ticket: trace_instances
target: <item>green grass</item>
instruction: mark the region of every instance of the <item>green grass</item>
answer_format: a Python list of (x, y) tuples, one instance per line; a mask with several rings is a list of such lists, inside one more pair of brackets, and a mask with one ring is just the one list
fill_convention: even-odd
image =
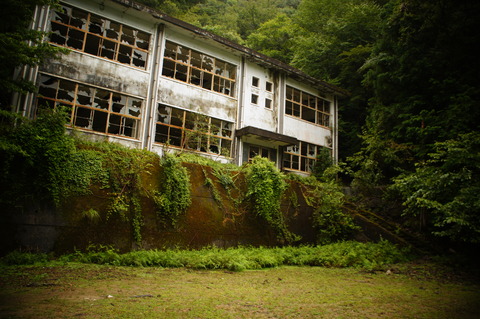
[(239, 272), (224, 270), (198, 270), (185, 268), (131, 267), (75, 263), (71, 262), (63, 264), (57, 261), (41, 265), (17, 266), (2, 266), (0, 278), (0, 318), (350, 318), (477, 318), (480, 310), (480, 285), (445, 276), (446, 272), (431, 264), (397, 264), (390, 272), (382, 271), (372, 272), (354, 268), (338, 268), (286, 266)]

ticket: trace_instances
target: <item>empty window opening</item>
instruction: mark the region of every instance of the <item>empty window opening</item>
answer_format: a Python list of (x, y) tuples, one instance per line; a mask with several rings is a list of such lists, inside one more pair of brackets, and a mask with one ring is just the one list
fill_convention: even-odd
[(257, 105), (258, 103), (258, 95), (254, 94), (252, 94), (251, 97), (251, 103)]
[(273, 90), (273, 83), (267, 81), (266, 84), (266, 91), (268, 92), (272, 92)]
[(259, 87), (259, 78), (255, 77), (252, 77), (252, 86), (255, 87)]
[(267, 109), (271, 109), (272, 105), (272, 100), (267, 98), (265, 100), (265, 106)]

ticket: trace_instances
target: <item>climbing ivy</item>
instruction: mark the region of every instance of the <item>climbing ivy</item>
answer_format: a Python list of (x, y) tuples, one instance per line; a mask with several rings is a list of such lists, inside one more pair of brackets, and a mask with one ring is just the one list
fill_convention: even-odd
[(283, 194), (287, 187), (284, 176), (275, 166), (273, 162), (265, 158), (259, 157), (255, 157), (249, 165), (245, 166), (245, 171), (247, 182), (247, 192), (246, 196), (251, 202), (255, 214), (265, 221), (271, 226), (276, 233), (279, 240), (289, 243), (299, 240), (299, 236), (292, 233), (287, 229), (286, 223), (282, 212), (280, 208), (281, 200)]
[(161, 191), (155, 193), (154, 199), (159, 209), (159, 217), (164, 224), (170, 223), (173, 226), (175, 226), (179, 218), (191, 204), (190, 183), (189, 175), (187, 169), (181, 165), (180, 159), (175, 155), (167, 153), (161, 160), (161, 164), (163, 171), (161, 179), (162, 181), (162, 187)]

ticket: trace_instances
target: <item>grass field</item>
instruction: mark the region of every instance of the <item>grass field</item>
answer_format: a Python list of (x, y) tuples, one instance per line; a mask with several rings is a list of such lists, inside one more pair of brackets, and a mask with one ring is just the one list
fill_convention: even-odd
[(395, 265), (388, 269), (374, 272), (350, 268), (337, 268), (285, 266), (260, 270), (247, 270), (239, 273), (226, 270), (198, 270), (183, 268), (125, 267), (67, 262), (30, 266), (2, 266), (0, 278), (0, 318), (350, 318), (480, 318), (480, 286), (477, 282), (430, 264), (411, 263)]

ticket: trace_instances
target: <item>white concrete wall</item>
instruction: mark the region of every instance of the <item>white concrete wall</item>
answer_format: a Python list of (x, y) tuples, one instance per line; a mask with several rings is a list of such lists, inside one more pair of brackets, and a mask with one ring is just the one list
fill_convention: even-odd
[[(244, 80), (245, 86), (243, 92), (243, 109), (241, 123), (241, 127), (251, 126), (275, 132), (277, 132), (278, 121), (277, 120), (278, 102), (274, 95), (276, 82), (273, 74), (269, 70), (251, 62), (245, 62), (245, 76)], [(268, 98), (272, 101), (271, 108), (269, 109), (265, 107), (265, 99)], [(272, 92), (267, 92), (266, 87), (266, 81), (272, 83)], [(253, 76), (258, 79), (258, 87), (254, 87), (252, 83)], [(257, 104), (252, 103), (252, 93), (258, 96)]]

